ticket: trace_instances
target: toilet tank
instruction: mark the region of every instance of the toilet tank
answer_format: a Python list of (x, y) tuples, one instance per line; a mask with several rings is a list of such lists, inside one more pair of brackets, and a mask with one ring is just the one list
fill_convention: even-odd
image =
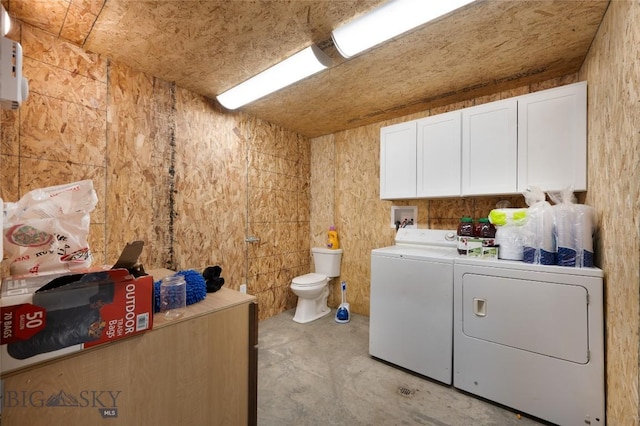
[(340, 275), (340, 271), (341, 259), (343, 251), (342, 249), (330, 249), (318, 247), (315, 247), (311, 249), (313, 255), (315, 268), (315, 273), (323, 274), (330, 278), (337, 277)]

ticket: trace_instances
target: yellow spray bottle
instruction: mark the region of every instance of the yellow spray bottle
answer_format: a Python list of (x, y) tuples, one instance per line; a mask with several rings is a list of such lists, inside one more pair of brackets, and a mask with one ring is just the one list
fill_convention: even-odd
[(337, 231), (336, 232), (335, 226), (330, 226), (328, 233), (327, 246), (330, 249), (339, 249), (340, 247)]

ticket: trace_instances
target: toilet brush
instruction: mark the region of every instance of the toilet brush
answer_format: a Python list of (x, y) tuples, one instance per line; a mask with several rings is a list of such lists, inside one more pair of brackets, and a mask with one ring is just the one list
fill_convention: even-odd
[(346, 285), (346, 281), (342, 281), (341, 285), (342, 293), (342, 298), (341, 303), (336, 312), (335, 321), (339, 323), (346, 323), (350, 321), (349, 303), (345, 302)]

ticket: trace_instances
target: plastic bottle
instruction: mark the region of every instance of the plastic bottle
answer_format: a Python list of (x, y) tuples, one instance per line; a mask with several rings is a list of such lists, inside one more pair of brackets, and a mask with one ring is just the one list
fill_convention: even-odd
[[(473, 225), (473, 221), (471, 217), (462, 217), (457, 229), (457, 233), (458, 237), (473, 237), (474, 226)], [(467, 253), (466, 246), (466, 242), (460, 238), (458, 238), (458, 253), (462, 255)]]
[(491, 224), (488, 218), (480, 218), (474, 226), (474, 237), (481, 238), (495, 238), (496, 230), (495, 225)]
[(186, 306), (186, 281), (182, 275), (175, 275), (162, 278), (160, 285), (160, 310), (167, 319), (176, 319), (181, 317), (184, 315)]
[(328, 233), (327, 246), (330, 249), (339, 249), (340, 247), (338, 236), (335, 226), (330, 226)]

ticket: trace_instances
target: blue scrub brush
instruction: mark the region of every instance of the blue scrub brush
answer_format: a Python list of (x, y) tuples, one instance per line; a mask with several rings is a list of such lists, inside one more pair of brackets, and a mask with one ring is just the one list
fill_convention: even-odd
[(346, 291), (346, 282), (342, 281), (341, 285), (342, 293), (342, 298), (341, 303), (336, 312), (335, 321), (339, 323), (346, 323), (350, 321), (350, 317), (349, 304), (345, 301)]

